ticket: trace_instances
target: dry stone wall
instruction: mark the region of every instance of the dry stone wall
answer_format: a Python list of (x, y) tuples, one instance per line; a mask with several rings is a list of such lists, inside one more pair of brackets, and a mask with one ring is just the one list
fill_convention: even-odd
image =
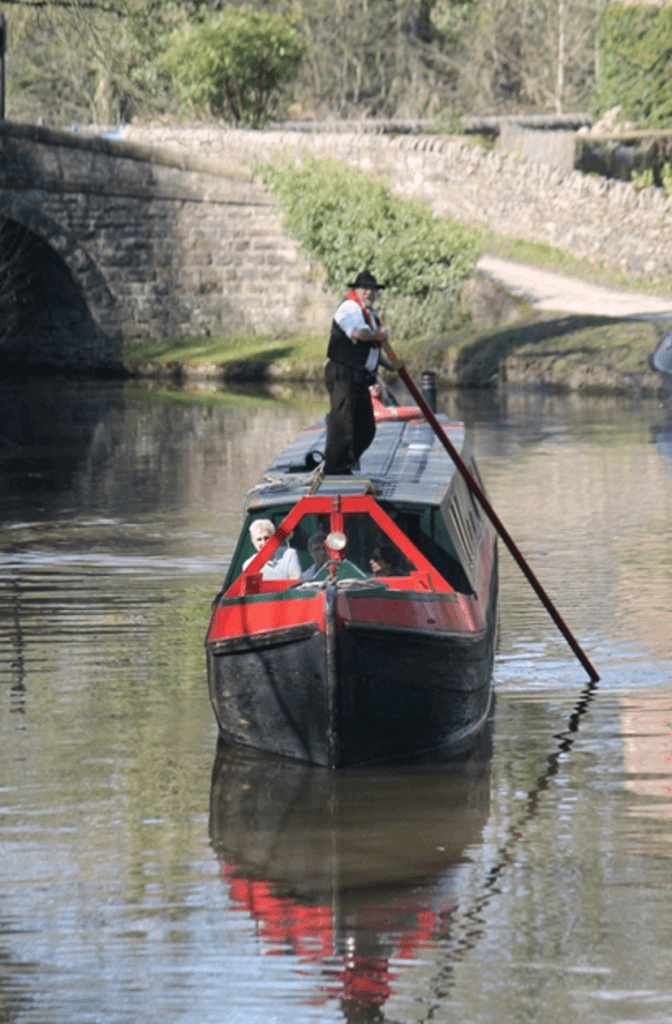
[(339, 158), (354, 166), (386, 175), (397, 194), (425, 199), (438, 215), (488, 227), (499, 234), (543, 242), (616, 269), (641, 274), (669, 283), (672, 272), (672, 198), (659, 189), (647, 188), (637, 192), (631, 184), (551, 166), (502, 149), (488, 150), (467, 140), (427, 135), (393, 137), (377, 134), (314, 133), (230, 130), (211, 128), (145, 128), (132, 126), (126, 129), (123, 138), (236, 161), (252, 167), (284, 152), (298, 159), (306, 150), (318, 157)]

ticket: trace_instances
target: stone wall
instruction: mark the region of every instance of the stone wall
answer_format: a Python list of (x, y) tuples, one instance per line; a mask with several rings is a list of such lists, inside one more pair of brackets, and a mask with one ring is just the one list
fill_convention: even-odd
[[(93, 316), (95, 328), (120, 348), (148, 338), (259, 332), (275, 334), (326, 331), (336, 298), (312, 277), (312, 269), (284, 228), (273, 201), (254, 174), (254, 167), (285, 152), (298, 160), (306, 150), (384, 175), (398, 194), (424, 199), (438, 215), (489, 227), (500, 234), (542, 241), (615, 268), (646, 274), (669, 285), (672, 269), (672, 199), (652, 187), (637, 193), (630, 184), (550, 167), (509, 151), (489, 150), (463, 139), (434, 136), (227, 130), (213, 128), (126, 128), (118, 140), (4, 122), (0, 124), (0, 213), (30, 234), (33, 244), (56, 252)], [(100, 346), (89, 321), (72, 321), (70, 348), (79, 344), (82, 362), (99, 360)], [(56, 310), (50, 320), (57, 326), (62, 311)], [(53, 302), (54, 287), (40, 308)], [(72, 353), (63, 352), (63, 361), (73, 363)]]
[(307, 133), (250, 131), (209, 128), (126, 128), (122, 137), (144, 143), (167, 145), (186, 152), (207, 154), (211, 158), (225, 157), (252, 167), (284, 151), (298, 159), (305, 150), (319, 157), (333, 157), (386, 176), (397, 194), (422, 198), (429, 203), (437, 215), (488, 227), (502, 235), (544, 242), (608, 267), (649, 276), (668, 284), (672, 273), (672, 196), (666, 197), (662, 189), (646, 188), (637, 193), (630, 183), (608, 180), (574, 170), (562, 170), (501, 149), (488, 150), (462, 138), (405, 135), (395, 138), (380, 134)]
[(30, 233), (28, 245), (46, 244), (59, 255), (82, 294), (99, 328), (119, 346), (150, 338), (189, 336), (204, 333), (281, 333), (327, 329), (334, 299), (309, 278), (309, 267), (292, 239), (284, 232), (270, 197), (248, 168), (237, 165), (230, 156), (209, 161), (202, 156), (34, 127), (0, 123), (0, 213)]

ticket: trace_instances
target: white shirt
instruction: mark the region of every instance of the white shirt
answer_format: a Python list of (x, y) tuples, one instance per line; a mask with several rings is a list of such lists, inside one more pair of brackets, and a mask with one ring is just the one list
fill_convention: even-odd
[[(301, 578), (301, 568), (297, 553), (294, 549), (281, 545), (262, 567), (261, 571), (263, 580), (296, 579)], [(245, 570), (255, 557), (256, 553), (243, 563), (243, 570)]]
[[(354, 344), (359, 344), (352, 336), (355, 331), (363, 329), (371, 329), (359, 304), (351, 299), (346, 299), (340, 304), (334, 315), (335, 321)], [(380, 350), (378, 346), (373, 346), (366, 361), (365, 369), (370, 372), (375, 372), (379, 360)], [(378, 326), (378, 319), (374, 310), (369, 309), (374, 325), (375, 330)]]

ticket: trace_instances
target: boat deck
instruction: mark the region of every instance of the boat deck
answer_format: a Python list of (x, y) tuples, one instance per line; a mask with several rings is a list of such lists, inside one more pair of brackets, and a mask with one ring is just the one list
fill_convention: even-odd
[[(358, 494), (372, 488), (377, 497), (392, 501), (436, 506), (442, 502), (455, 471), (454, 463), (423, 417), (407, 420), (388, 419), (378, 422), (374, 440), (360, 459), (361, 468), (351, 476), (325, 478), (313, 493)], [(321, 461), (326, 441), (326, 426), (324, 420), (303, 429), (295, 440), (280, 453), (248, 496), (247, 509), (259, 508), (282, 501), (294, 502), (309, 492), (314, 482), (314, 471), (306, 467), (317, 464)], [(446, 416), (437, 416), (457, 451), (463, 453), (467, 441), (464, 424), (449, 421)]]

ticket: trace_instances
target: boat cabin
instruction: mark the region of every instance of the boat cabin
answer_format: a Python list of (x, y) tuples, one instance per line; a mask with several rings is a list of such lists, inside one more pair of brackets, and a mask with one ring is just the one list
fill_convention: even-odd
[[(404, 421), (390, 420), (378, 423), (375, 440), (362, 458), (361, 472), (355, 476), (316, 478), (312, 466), (319, 460), (326, 432), (323, 423), (304, 429), (296, 440), (280, 454), (248, 496), (244, 526), (223, 587), (225, 596), (285, 589), (310, 572), (309, 582), (319, 583), (327, 578), (327, 568), (311, 572), (314, 565), (308, 543), (317, 533), (325, 536), (329, 561), (336, 563), (337, 578), (384, 579), (387, 584), (402, 589), (416, 572), (430, 573), (433, 589), (474, 594), (477, 553), (483, 528), (483, 513), (428, 424), (421, 417)], [(297, 553), (301, 577), (293, 577), (290, 584), (278, 578), (273, 569), (274, 556), (285, 545)], [(478, 480), (478, 471), (468, 449), (463, 424), (445, 423), (445, 429)], [(250, 534), (250, 525), (257, 519), (271, 520), (276, 532), (257, 553)]]

